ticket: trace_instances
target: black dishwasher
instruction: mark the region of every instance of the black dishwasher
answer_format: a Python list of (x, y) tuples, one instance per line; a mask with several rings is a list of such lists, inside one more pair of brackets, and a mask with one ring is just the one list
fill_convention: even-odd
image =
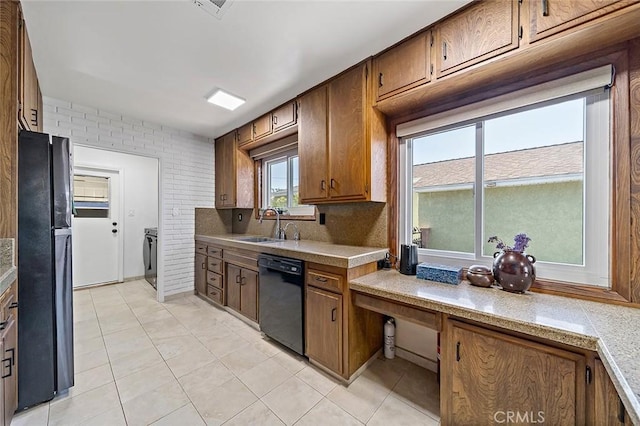
[(262, 254), (258, 257), (259, 273), (259, 322), (262, 332), (266, 335), (298, 353), (304, 356), (304, 263), (300, 260), (270, 255)]

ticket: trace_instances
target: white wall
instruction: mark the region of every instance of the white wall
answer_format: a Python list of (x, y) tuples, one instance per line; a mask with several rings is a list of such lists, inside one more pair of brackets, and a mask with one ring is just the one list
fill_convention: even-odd
[(74, 167), (81, 166), (94, 166), (99, 168), (118, 169), (122, 170), (124, 192), (121, 196), (122, 210), (125, 216), (120, 218), (120, 229), (124, 238), (124, 278), (139, 277), (144, 275), (144, 269), (142, 250), (144, 239), (144, 228), (158, 227), (158, 159), (154, 158), (128, 154), (76, 145), (74, 149)]
[(72, 143), (126, 153), (145, 155), (158, 158), (160, 163), (160, 202), (161, 208), (159, 230), (158, 296), (160, 301), (169, 295), (192, 290), (194, 285), (193, 273), (195, 218), (195, 207), (214, 207), (214, 149), (212, 140), (184, 131), (70, 102), (44, 97), (44, 131), (51, 134), (70, 137)]

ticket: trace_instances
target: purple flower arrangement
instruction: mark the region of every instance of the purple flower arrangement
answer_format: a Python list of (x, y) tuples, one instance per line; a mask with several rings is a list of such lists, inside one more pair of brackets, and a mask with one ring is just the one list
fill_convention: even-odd
[(513, 247), (506, 245), (501, 239), (496, 236), (493, 236), (488, 239), (488, 242), (493, 243), (497, 243), (496, 248), (503, 251), (513, 251), (521, 253), (528, 247), (528, 243), (532, 240), (524, 233), (519, 233), (514, 238), (514, 243)]

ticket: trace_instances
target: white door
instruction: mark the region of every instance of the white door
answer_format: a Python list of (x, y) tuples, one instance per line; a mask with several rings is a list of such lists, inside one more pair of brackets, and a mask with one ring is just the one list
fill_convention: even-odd
[(79, 287), (94, 284), (115, 282), (122, 281), (122, 241), (120, 221), (120, 177), (118, 171), (102, 170), (87, 168), (76, 166), (74, 170), (74, 205), (75, 213), (72, 221), (73, 237), (73, 287)]

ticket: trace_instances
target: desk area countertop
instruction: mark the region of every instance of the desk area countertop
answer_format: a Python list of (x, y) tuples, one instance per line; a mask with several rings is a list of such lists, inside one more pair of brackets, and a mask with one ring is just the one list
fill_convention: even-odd
[(14, 264), (14, 239), (0, 239), (0, 295), (15, 281), (17, 274), (17, 269)]
[(445, 284), (418, 279), (414, 276), (406, 276), (391, 270), (372, 273), (350, 281), (350, 290), (433, 311), (440, 312), (521, 333), (597, 352), (602, 360), (634, 424), (640, 424), (640, 327), (640, 309), (537, 293), (515, 294), (503, 291), (498, 288), (483, 288), (471, 286), (466, 282), (456, 285)]
[(195, 235), (195, 240), (227, 247), (294, 258), (309, 262), (321, 263), (326, 265), (344, 268), (351, 268), (367, 264), (384, 258), (388, 250), (384, 248), (349, 246), (306, 240), (282, 240), (266, 242), (249, 242), (238, 239), (248, 237), (248, 235), (240, 234), (222, 234), (214, 236)]

